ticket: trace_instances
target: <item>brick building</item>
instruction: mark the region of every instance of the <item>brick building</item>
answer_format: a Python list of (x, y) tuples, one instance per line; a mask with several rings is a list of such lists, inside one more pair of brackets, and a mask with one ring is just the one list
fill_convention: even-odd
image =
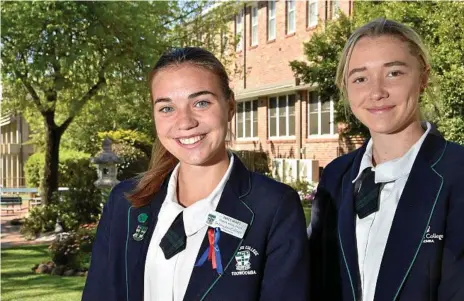
[(232, 84), (237, 102), (237, 113), (231, 124), (233, 135), (231, 146), (233, 150), (254, 150), (267, 152), (271, 158), (316, 159), (320, 168), (326, 165), (335, 158), (356, 146), (349, 147), (339, 139), (338, 127), (334, 120), (334, 107), (332, 102), (320, 103), (315, 87), (298, 83), (289, 65), (291, 60), (305, 60), (303, 49), (303, 42), (308, 41), (314, 32), (323, 28), (326, 21), (336, 17), (340, 10), (351, 16), (354, 1), (319, 1), (315, 0), (299, 1), (260, 1), (246, 2), (233, 23), (235, 33), (240, 37), (236, 50), (235, 66), (238, 71), (233, 75)]

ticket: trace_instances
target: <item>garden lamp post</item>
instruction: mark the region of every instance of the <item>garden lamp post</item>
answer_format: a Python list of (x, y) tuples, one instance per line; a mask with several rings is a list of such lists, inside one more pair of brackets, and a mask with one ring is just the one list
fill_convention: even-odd
[(122, 163), (122, 160), (113, 152), (111, 148), (112, 142), (109, 138), (105, 138), (102, 144), (103, 150), (93, 158), (92, 157), (91, 162), (97, 166), (97, 170), (98, 178), (94, 183), (96, 187), (102, 190), (110, 189), (120, 182), (117, 179), (117, 168), (116, 164)]

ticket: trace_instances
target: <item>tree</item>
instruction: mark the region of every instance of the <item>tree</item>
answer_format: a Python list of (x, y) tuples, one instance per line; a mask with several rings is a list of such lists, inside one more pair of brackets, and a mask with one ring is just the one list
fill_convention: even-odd
[(155, 57), (169, 46), (168, 25), (175, 16), (175, 4), (163, 1), (141, 2), (107, 2), (61, 1), (59, 2), (4, 2), (1, 8), (2, 18), (1, 23), (3, 31), (1, 35), (3, 67), (2, 72), (5, 90), (5, 99), (9, 106), (18, 111), (29, 110), (40, 113), (45, 134), (45, 165), (42, 186), (43, 200), (45, 204), (49, 203), (53, 192), (57, 190), (58, 180), (58, 166), (60, 141), (64, 133), (89, 100), (97, 102), (105, 97), (105, 89), (110, 85), (117, 88), (122, 93), (140, 86)]
[[(46, 153), (42, 191), (44, 204), (50, 203), (52, 193), (57, 189), (59, 150), (62, 141), (65, 147), (95, 153), (99, 132), (122, 130), (135, 130), (141, 132), (136, 137), (153, 134), (148, 88), (146, 84), (147, 74), (161, 53), (170, 48), (192, 42), (193, 33), (202, 32), (208, 37), (216, 37), (220, 34), (230, 36), (226, 25), (234, 12), (231, 4), (212, 6), (213, 1), (178, 2), (168, 1), (133, 2), (107, 2), (62, 1), (56, 2), (6, 2), (1, 6), (3, 32), (1, 37), (3, 66), (4, 96), (8, 109), (25, 115), (34, 131), (33, 142)], [(225, 59), (228, 46), (212, 40), (205, 46)], [(209, 14), (204, 14), (207, 7), (211, 7)]]
[(322, 102), (330, 101), (331, 99), (335, 100), (335, 109), (336, 113), (335, 118), (335, 122), (342, 122), (347, 125), (341, 133), (348, 136), (353, 135), (360, 135), (365, 136), (369, 133), (366, 128), (354, 118), (350, 115), (348, 105), (340, 99), (340, 94), (335, 82), (336, 73), (339, 57), (345, 44), (352, 32), (352, 21), (345, 14), (340, 14), (338, 19), (332, 22), (328, 22), (326, 28), (314, 33), (309, 41), (304, 44), (304, 52), (308, 61), (291, 61), (290, 65), (294, 73), (302, 82), (317, 85), (317, 89)]
[[(308, 62), (292, 61), (291, 65), (294, 72), (303, 82), (317, 84), (323, 99), (333, 98), (339, 100), (339, 95), (335, 85), (336, 65), (343, 46), (353, 30), (371, 20), (381, 17), (397, 20), (410, 26), (420, 34), (430, 51), (432, 62), (432, 93), (424, 96), (421, 101), (422, 108), (426, 119), (436, 123), (443, 134), (448, 139), (464, 144), (464, 25), (464, 4), (457, 2), (402, 2), (377, 1), (373, 2), (355, 2), (354, 15), (351, 19), (344, 16), (332, 21), (328, 21), (326, 29), (313, 35), (310, 41), (304, 44), (305, 52)], [(338, 100), (336, 119), (348, 125), (345, 135), (361, 134), (365, 135), (366, 131), (347, 114), (342, 103)]]

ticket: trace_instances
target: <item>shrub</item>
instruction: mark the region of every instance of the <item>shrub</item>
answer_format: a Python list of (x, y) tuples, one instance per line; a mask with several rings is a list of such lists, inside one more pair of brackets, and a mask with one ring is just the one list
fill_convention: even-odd
[[(33, 209), (22, 227), (22, 233), (28, 236), (35, 236), (40, 233), (53, 230), (58, 217), (61, 224), (66, 231), (77, 229), (79, 225), (96, 222), (101, 212), (101, 206), (103, 199), (101, 191), (94, 186), (94, 183), (97, 179), (95, 168), (90, 162), (90, 155), (84, 153), (73, 151), (65, 150), (60, 152), (59, 175), (59, 186), (69, 187), (69, 191), (64, 192), (60, 192), (54, 195), (51, 204)], [(38, 187), (43, 174), (44, 158), (44, 153), (35, 153), (28, 160), (25, 167), (26, 173), (26, 179), (28, 186)]]
[(243, 150), (239, 151), (233, 151), (240, 159), (249, 170), (262, 174), (269, 175), (270, 173), (269, 163), (269, 159), (267, 153), (259, 151), (252, 151)]
[(305, 180), (304, 180), (296, 179), (298, 180), (289, 183), (287, 184), (297, 191), (303, 203), (310, 203), (314, 197), (316, 189), (316, 185), (315, 183), (311, 183)]
[(34, 238), (40, 233), (54, 230), (57, 218), (58, 218), (58, 209), (56, 205), (50, 205), (48, 206), (41, 206), (33, 208), (29, 211), (29, 216), (25, 219), (20, 231), (27, 238)]
[(92, 245), (96, 236), (96, 227), (94, 223), (89, 225), (83, 225), (79, 230), (61, 234), (49, 247), (52, 260), (56, 265), (63, 265), (70, 268), (87, 270), (89, 268)]

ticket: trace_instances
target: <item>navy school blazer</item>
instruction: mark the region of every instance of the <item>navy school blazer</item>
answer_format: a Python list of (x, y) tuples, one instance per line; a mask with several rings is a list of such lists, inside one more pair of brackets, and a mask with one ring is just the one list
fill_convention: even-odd
[[(230, 178), (226, 184), (216, 210), (248, 224), (245, 236), (241, 239), (223, 232), (219, 242), (224, 272), (223, 276), (218, 274), (207, 260), (201, 267), (194, 267), (186, 292), (184, 300), (244, 301), (266, 300), (282, 300), (303, 301), (308, 299), (309, 263), (308, 243), (305, 219), (300, 199), (297, 193), (288, 186), (246, 169), (242, 162), (235, 156)], [(135, 186), (135, 181), (123, 181), (114, 188), (104, 208), (93, 247), (91, 264), (84, 290), (82, 300), (87, 301), (116, 300), (131, 301), (143, 300), (145, 260), (153, 231), (156, 225), (158, 213), (165, 198), (169, 179), (165, 179), (161, 189), (154, 197), (150, 204), (140, 208), (134, 208), (125, 197), (125, 193), (131, 192)], [(135, 241), (132, 236), (139, 224), (138, 217), (142, 213), (148, 214), (148, 230), (143, 241)], [(237, 252), (245, 251), (249, 259), (249, 267), (237, 270), (238, 257)], [(197, 257), (197, 261), (209, 244), (206, 234)]]
[[(374, 301), (388, 301), (397, 300), (404, 301), (447, 300), (464, 301), (464, 147), (447, 141), (440, 136), (433, 134), (428, 134), (417, 156), (399, 202), (393, 221), (379, 271)], [(313, 203), (312, 220), (309, 228), (311, 277), (310, 281), (311, 301), (326, 300), (361, 300), (360, 278), (357, 255), (356, 232), (356, 218), (354, 207), (353, 181), (358, 173), (361, 160), (365, 151), (366, 143), (362, 148), (336, 159), (325, 168)]]

